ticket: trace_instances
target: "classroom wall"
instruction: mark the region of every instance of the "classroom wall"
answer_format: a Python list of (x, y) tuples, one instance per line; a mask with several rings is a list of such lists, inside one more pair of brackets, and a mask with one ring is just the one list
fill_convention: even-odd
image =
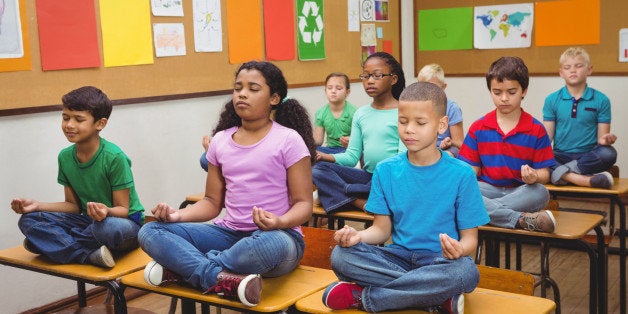
[[(119, 106), (115, 107), (109, 123), (101, 135), (119, 145), (133, 161), (133, 170), (139, 195), (147, 211), (158, 202), (166, 202), (176, 207), (188, 194), (203, 191), (205, 174), (199, 166), (198, 159), (202, 152), (201, 137), (212, 129), (222, 106), (229, 96), (217, 96), (200, 98)], [(19, 217), (10, 210), (9, 204), (12, 197), (31, 197), (45, 201), (60, 201), (63, 196), (62, 187), (56, 183), (57, 167), (56, 157), (60, 149), (69, 145), (60, 130), (61, 112), (51, 112), (5, 117), (0, 117), (0, 141), (2, 148), (0, 155), (0, 201), (6, 206), (0, 213), (0, 249), (20, 245), (23, 238), (16, 225)], [(0, 287), (0, 303), (5, 313), (15, 313), (39, 306), (76, 294), (75, 282), (0, 265), (0, 278), (4, 279)], [(628, 99), (619, 87), (628, 86), (627, 77), (595, 77), (590, 77), (590, 85), (599, 89), (609, 96), (613, 104), (613, 132), (619, 135), (616, 147), (620, 153), (618, 163), (625, 177), (628, 169), (628, 150), (628, 126), (622, 123), (622, 118), (628, 116), (628, 109), (624, 104)], [(483, 76), (468, 78), (447, 78), (447, 94), (462, 106), (466, 130), (472, 121), (493, 108)], [(532, 77), (529, 90), (523, 105), (524, 109), (540, 119), (543, 100), (548, 93), (562, 86), (562, 81), (557, 77)], [(414, 77), (412, 9), (402, 7), (402, 38), (403, 44), (402, 59), (407, 82), (414, 82)], [(322, 87), (309, 87), (289, 90), (289, 95), (302, 101), (311, 114), (326, 101)], [(359, 106), (369, 103), (369, 97), (364, 93), (361, 83), (353, 83), (349, 101)], [(434, 60), (418, 60), (422, 65)], [(359, 73), (347, 73), (356, 78)], [(404, 0), (402, 6), (412, 5)], [(546, 56), (553, 59), (559, 56)]]

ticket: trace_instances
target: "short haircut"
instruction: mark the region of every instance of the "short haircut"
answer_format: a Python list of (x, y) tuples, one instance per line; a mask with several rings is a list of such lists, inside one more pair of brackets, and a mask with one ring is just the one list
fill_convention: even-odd
[(429, 81), (433, 78), (436, 78), (440, 82), (444, 84), (445, 82), (445, 75), (444, 70), (439, 64), (433, 63), (432, 64), (428, 64), (423, 67), (419, 72), (417, 77), (417, 81), (421, 82), (425, 82)]
[(95, 122), (103, 118), (109, 118), (112, 111), (112, 102), (103, 91), (93, 86), (85, 86), (71, 91), (63, 96), (62, 99), (63, 107), (73, 111), (89, 111), (93, 117)]
[(578, 56), (582, 56), (584, 58), (586, 65), (590, 65), (590, 57), (589, 55), (584, 48), (580, 47), (570, 47), (562, 53), (559, 59), (559, 65), (562, 65), (567, 57), (570, 57), (574, 58)]
[(330, 78), (335, 77), (339, 77), (344, 79), (345, 86), (348, 91), (350, 88), (350, 82), (349, 78), (346, 74), (339, 72), (333, 72), (328, 75), (325, 80), (325, 84), (327, 84)]
[(499, 82), (506, 80), (518, 81), (524, 91), (527, 89), (529, 84), (529, 78), (528, 69), (523, 60), (518, 57), (502, 57), (492, 63), (486, 75), (486, 81), (489, 92), (491, 89), (491, 83), (494, 78)]
[(400, 95), (399, 101), (413, 102), (414, 101), (431, 101), (433, 108), (439, 118), (446, 115), (447, 98), (445, 93), (439, 86), (430, 82), (416, 82), (406, 87)]

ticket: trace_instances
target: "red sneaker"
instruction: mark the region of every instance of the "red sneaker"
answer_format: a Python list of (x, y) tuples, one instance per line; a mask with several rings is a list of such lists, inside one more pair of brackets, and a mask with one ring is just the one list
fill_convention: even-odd
[(462, 294), (455, 296), (446, 300), (441, 306), (441, 307), (446, 313), (453, 314), (463, 314), (464, 312), (464, 296), (465, 295)]
[(327, 287), (323, 294), (322, 299), (324, 305), (334, 310), (351, 309), (364, 309), (361, 300), (362, 299), (361, 295), (363, 288), (354, 283), (339, 281), (341, 282), (336, 282)]
[(216, 285), (208, 289), (205, 293), (209, 293), (214, 292), (221, 296), (222, 296), (238, 300), (245, 305), (251, 307), (257, 305), (260, 301), (261, 297), (262, 285), (261, 275), (257, 274), (236, 274), (224, 271), (223, 271), (218, 274), (218, 280)]

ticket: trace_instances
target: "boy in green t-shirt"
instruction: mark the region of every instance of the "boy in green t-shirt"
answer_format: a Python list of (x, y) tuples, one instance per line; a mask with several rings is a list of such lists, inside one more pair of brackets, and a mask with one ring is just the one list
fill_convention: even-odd
[(14, 198), (11, 203), (11, 209), (21, 215), (18, 225), (25, 237), (24, 247), (32, 253), (45, 255), (53, 261), (62, 264), (72, 263), (91, 264), (107, 268), (113, 267), (115, 262), (111, 251), (127, 251), (138, 247), (137, 234), (144, 219), (144, 209), (139, 200), (135, 189), (130, 160), (118, 146), (101, 138), (98, 133), (106, 126), (112, 110), (112, 102), (102, 91), (94, 87), (86, 86), (72, 91), (63, 96), (62, 130), (68, 141), (75, 144), (62, 150), (58, 156), (59, 169), (57, 181), (64, 186), (65, 201), (61, 202), (46, 203), (26, 198)]

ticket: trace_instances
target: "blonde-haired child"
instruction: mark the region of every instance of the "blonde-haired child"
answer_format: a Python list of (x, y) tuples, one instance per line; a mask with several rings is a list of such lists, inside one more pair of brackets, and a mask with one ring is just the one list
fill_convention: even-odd
[(559, 60), (559, 73), (565, 82), (565, 86), (546, 97), (543, 109), (543, 123), (553, 144), (556, 166), (552, 167), (551, 180), (555, 185), (574, 184), (580, 186), (590, 186), (600, 188), (610, 188), (614, 183), (612, 175), (606, 171), (616, 162), (617, 152), (611, 145), (615, 143), (617, 136), (610, 132), (611, 124), (611, 104), (607, 96), (595, 89), (588, 87), (587, 78), (592, 72), (589, 54), (581, 47), (572, 47), (564, 51)]
[[(448, 127), (443, 133), (438, 135), (437, 146), (446, 152), (455, 157), (458, 155), (459, 149), (464, 139), (463, 120), (461, 110), (457, 103), (448, 98), (447, 103), (446, 114), (449, 119)], [(424, 66), (420, 71), (417, 77), (418, 82), (428, 82), (433, 83), (445, 90), (447, 86), (445, 79), (445, 74), (443, 69), (440, 65), (433, 63)]]

